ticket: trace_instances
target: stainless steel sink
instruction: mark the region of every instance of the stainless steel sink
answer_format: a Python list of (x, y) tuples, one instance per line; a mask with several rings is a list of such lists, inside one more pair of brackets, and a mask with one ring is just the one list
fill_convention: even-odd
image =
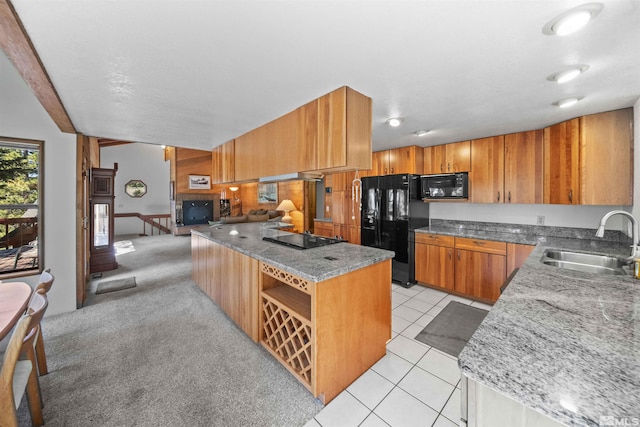
[(628, 273), (622, 268), (629, 264), (623, 257), (593, 254), (554, 249), (546, 249), (540, 261), (544, 264), (561, 268), (591, 273), (617, 275), (623, 275)]

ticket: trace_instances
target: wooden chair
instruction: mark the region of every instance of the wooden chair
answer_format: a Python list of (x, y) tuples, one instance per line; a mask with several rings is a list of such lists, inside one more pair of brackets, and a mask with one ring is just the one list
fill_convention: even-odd
[(33, 316), (29, 314), (25, 314), (18, 322), (14, 330), (3, 358), (2, 366), (0, 369), (0, 425), (4, 427), (18, 427), (17, 410), (22, 397), (25, 392), (33, 366), (31, 362), (27, 360), (19, 361), (18, 359), (22, 350), (23, 342), (29, 329)]
[(37, 339), (41, 334), (41, 321), (48, 306), (48, 301), (45, 293), (34, 292), (31, 298), (26, 312), (32, 316), (29, 330), (24, 338), (21, 356), (30, 361), (32, 367), (27, 384), (27, 395), (33, 426), (41, 426), (44, 422), (42, 414), (43, 401), (40, 391), (40, 387), (38, 377), (38, 365), (36, 357), (36, 351)]
[[(48, 372), (48, 367), (47, 365), (43, 337), (41, 328), (39, 328), (39, 332), (37, 335), (35, 348), (39, 375), (46, 375)], [(55, 277), (51, 274), (50, 269), (47, 269), (42, 272), (38, 283), (34, 291), (36, 293), (43, 294), (47, 294), (51, 288), (55, 279)]]

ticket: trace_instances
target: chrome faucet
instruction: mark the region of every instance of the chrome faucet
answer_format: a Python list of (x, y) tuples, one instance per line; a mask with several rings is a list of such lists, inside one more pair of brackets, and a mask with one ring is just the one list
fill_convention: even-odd
[(631, 257), (640, 256), (638, 245), (639, 229), (638, 222), (636, 218), (631, 214), (625, 211), (621, 210), (613, 210), (604, 215), (600, 221), (599, 227), (596, 232), (596, 237), (603, 238), (605, 230), (604, 228), (607, 220), (612, 216), (618, 214), (623, 215), (628, 217), (632, 224), (632, 237), (633, 243), (631, 247)]

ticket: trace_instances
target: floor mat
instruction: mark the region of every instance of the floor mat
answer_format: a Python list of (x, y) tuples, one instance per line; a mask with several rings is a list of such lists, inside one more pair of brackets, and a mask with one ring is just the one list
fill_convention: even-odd
[(488, 311), (461, 303), (455, 301), (451, 301), (415, 338), (415, 339), (455, 357), (457, 357), (480, 324), (488, 312)]
[(94, 294), (99, 294), (121, 290), (131, 288), (136, 286), (135, 277), (127, 277), (129, 278), (117, 279), (111, 280), (98, 283), (97, 288)]

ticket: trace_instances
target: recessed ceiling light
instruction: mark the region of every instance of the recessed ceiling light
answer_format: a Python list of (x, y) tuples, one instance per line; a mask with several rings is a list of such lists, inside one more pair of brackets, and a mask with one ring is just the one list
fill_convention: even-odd
[(547, 77), (547, 80), (556, 82), (561, 84), (572, 80), (581, 74), (588, 70), (589, 66), (587, 65), (579, 65), (581, 66), (576, 66), (553, 74)]
[(597, 16), (601, 11), (604, 6), (600, 3), (588, 3), (574, 8), (558, 16), (547, 23), (543, 28), (543, 33), (549, 35), (555, 35), (562, 36), (574, 33), (585, 26), (589, 21)]
[(403, 119), (398, 117), (393, 117), (395, 118), (390, 118), (385, 122), (389, 125), (393, 127), (398, 127), (402, 123)]
[(582, 99), (582, 98), (575, 97), (571, 97), (554, 102), (553, 105), (557, 106), (561, 108), (567, 108), (572, 106)]
[(419, 137), (421, 137), (426, 135), (430, 132), (427, 130), (419, 130), (413, 133)]

